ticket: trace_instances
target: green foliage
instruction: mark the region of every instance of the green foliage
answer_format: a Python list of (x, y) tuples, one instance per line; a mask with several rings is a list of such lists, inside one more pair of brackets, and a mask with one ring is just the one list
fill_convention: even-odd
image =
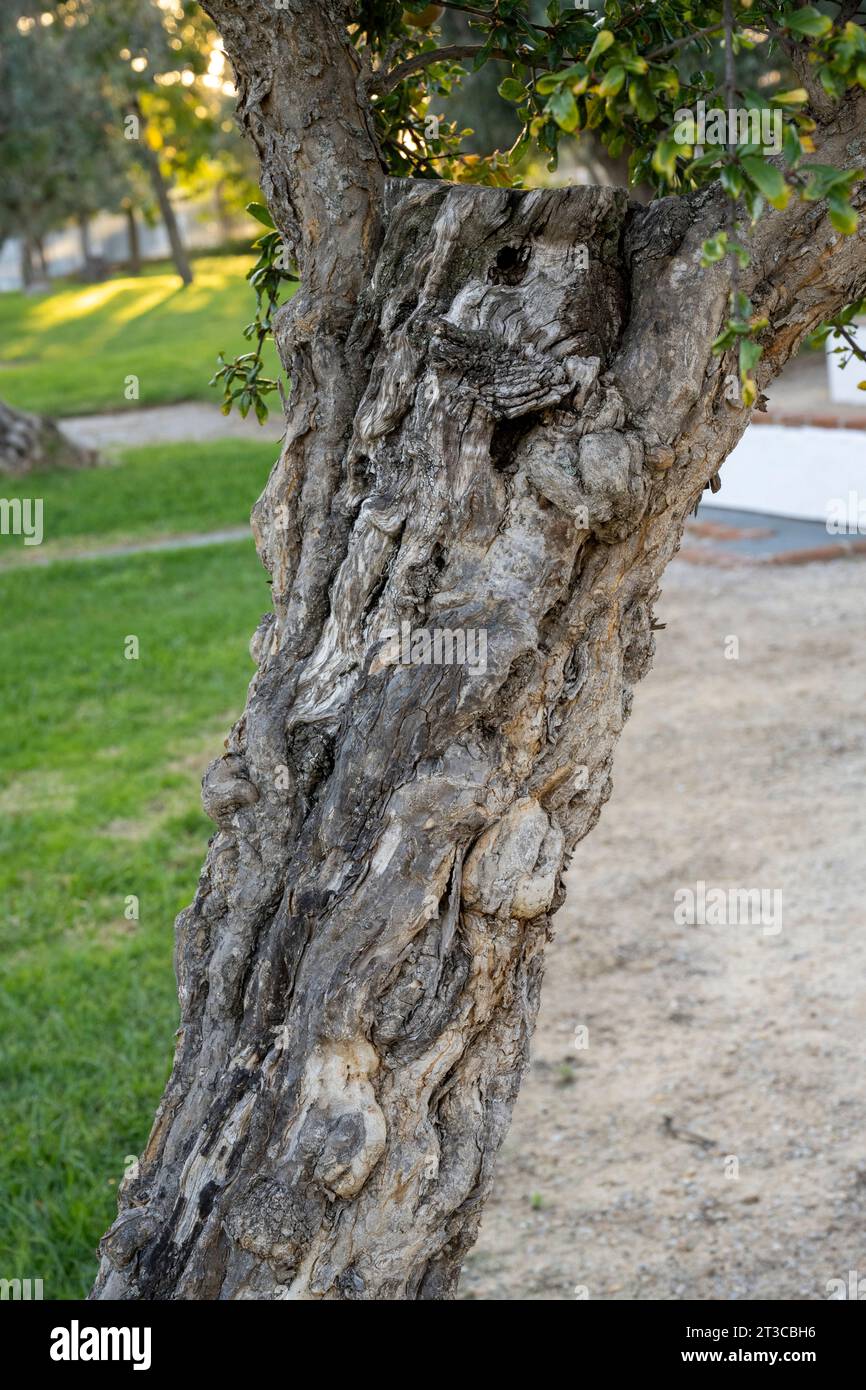
[[(655, 0), (598, 0), (598, 10), (581, 10), (561, 0), (480, 0), (446, 5), (443, 23), (460, 15), (473, 42), (457, 46), (444, 40), (434, 20), (443, 6), (427, 6), (421, 18), (395, 0), (360, 0), (350, 34), (367, 71), (373, 70), (372, 101), (380, 147), (389, 170), (395, 175), (520, 184), (523, 161), (537, 151), (555, 171), (562, 143), (591, 131), (613, 160), (627, 155), (631, 181), (650, 187), (657, 196), (698, 190), (718, 180), (730, 201), (730, 229), (711, 239), (703, 249), (704, 265), (731, 260), (732, 317), (716, 348), (720, 352), (761, 331), (737, 299), (737, 272), (748, 264), (741, 224), (755, 224), (768, 207), (784, 209), (792, 197), (826, 200), (832, 225), (842, 235), (853, 235), (859, 223), (850, 196), (863, 171), (828, 170), (803, 162), (813, 150), (809, 91), (797, 81), (791, 56), (798, 51), (821, 89), (837, 100), (853, 85), (866, 86), (866, 29), (852, 21), (836, 23), (831, 15), (793, 0), (736, 0), (728, 26), (719, 0)], [(467, 153), (466, 140), (472, 133), (436, 115), (436, 104), (491, 63), (498, 65), (497, 96), (514, 111), (519, 132), (507, 152)], [(229, 409), (232, 399), (261, 413), (258, 360), (255, 353), (219, 367)], [(744, 399), (754, 400), (756, 351), (739, 348)], [(722, 136), (699, 119), (700, 106), (722, 118)], [(734, 59), (734, 79), (726, 75), (726, 51)]]
[(252, 408), (260, 424), (265, 422), (269, 414), (266, 397), (280, 388), (278, 379), (264, 374), (266, 344), (272, 335), (273, 319), (280, 302), (280, 292), (285, 282), (297, 287), (298, 277), (295, 268), (288, 269), (284, 243), (275, 228), (268, 209), (260, 203), (250, 203), (246, 210), (268, 229), (254, 244), (260, 257), (246, 275), (256, 293), (256, 315), (243, 331), (246, 339), (255, 341), (255, 349), (228, 362), (221, 352), (218, 357), (219, 367), (210, 382), (210, 386), (223, 385), (222, 411), (227, 415), (236, 403), (244, 419)]
[(71, 30), (22, 19), (27, 28), (19, 31), (15, 8), (0, 11), (0, 168), (0, 239), (14, 234), (38, 239), (73, 215), (89, 214), (101, 207), (116, 207), (124, 189), (124, 149), (110, 134), (111, 107), (92, 75)]
[[(217, 40), (213, 25), (194, 0), (45, 0), (36, 5), (23, 0), (5, 0), (0, 15), (0, 160), (5, 174), (0, 189), (0, 234), (42, 236), (71, 217), (131, 206), (152, 221), (156, 211), (143, 157), (142, 141), (156, 151), (164, 176), (196, 191), (227, 180), (254, 190), (253, 160), (231, 117), (231, 98), (210, 68)], [(127, 122), (134, 114), (143, 128), (132, 138)]]
[[(866, 296), (848, 306), (831, 320), (821, 326), (806, 340), (809, 346), (815, 348), (822, 347), (831, 336), (836, 346), (832, 347), (832, 352), (840, 357), (840, 367), (846, 367), (849, 361), (855, 358), (866, 364), (866, 356), (862, 347), (853, 335), (856, 321), (866, 314)], [(864, 379), (857, 384), (860, 390), (866, 391), (866, 366), (864, 366)]]

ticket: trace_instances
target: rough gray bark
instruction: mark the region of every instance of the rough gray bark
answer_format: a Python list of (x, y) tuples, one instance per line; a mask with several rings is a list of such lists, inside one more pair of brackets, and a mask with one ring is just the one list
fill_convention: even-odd
[[(653, 650), (653, 601), (687, 515), (748, 422), (725, 388), (734, 365), (709, 351), (727, 310), (724, 272), (699, 268), (700, 243), (725, 217), (716, 193), (639, 208), (611, 188), (529, 192), (390, 182), (383, 191), (336, 2), (256, 28), (258, 3), (210, 2), (239, 76), (242, 112), (263, 156), (272, 210), (303, 259), (303, 289), (280, 319), (278, 342), (293, 384), (285, 446), (253, 518), (259, 551), (273, 579), (274, 605), (250, 644), (257, 667), (244, 713), (203, 782), (203, 804), (217, 825), (194, 903), (178, 918), (176, 956), (182, 1016), (175, 1065), (137, 1175), (125, 1182), (93, 1297), (136, 1299), (422, 1299), (450, 1297), (476, 1230), (523, 1070), (538, 1003), (542, 956), (571, 850), (595, 823), (609, 794), (613, 749)], [(759, 379), (764, 386), (819, 320), (865, 288), (864, 238), (839, 239), (820, 207), (798, 204), (758, 225), (745, 286), (771, 321)], [(486, 629), (488, 668), (395, 664), (388, 634), (405, 619), (415, 628)], [(863, 98), (849, 102), (822, 135), (822, 159), (856, 161)], [(312, 73), (309, 87), (296, 82), (297, 63)]]
[(57, 468), (77, 468), (91, 466), (97, 461), (97, 456), (93, 451), (81, 448), (66, 436), (50, 418), (14, 409), (0, 400), (0, 476), (22, 476), (29, 473)]

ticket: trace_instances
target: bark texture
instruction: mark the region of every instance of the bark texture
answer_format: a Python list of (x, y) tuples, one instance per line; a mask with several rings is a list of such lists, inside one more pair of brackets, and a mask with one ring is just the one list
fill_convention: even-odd
[[(436, 1299), (453, 1295), (462, 1257), (473, 1241), (525, 1062), (538, 1002), (543, 950), (572, 848), (594, 825), (609, 794), (613, 750), (653, 651), (653, 601), (687, 515), (748, 422), (725, 386), (736, 366), (709, 351), (727, 310), (724, 272), (699, 268), (701, 240), (725, 218), (716, 193), (639, 208), (617, 189), (506, 190), (381, 181), (349, 55), (315, 87), (318, 45), (339, 43), (340, 5), (323, 4), (307, 22), (261, 39), (292, 58), (284, 67), (251, 57), (257, 3), (210, 4), (238, 71), (242, 111), (264, 156), (273, 207), (303, 256), (303, 289), (281, 317), (277, 339), (293, 384), (286, 442), (253, 519), (259, 551), (272, 577), (274, 605), (250, 643), (257, 669), (242, 718), (203, 781), (203, 804), (217, 825), (194, 902), (178, 919), (176, 959), (182, 1015), (175, 1064), (137, 1175), (124, 1182), (117, 1221), (104, 1239), (95, 1297), (133, 1299)], [(771, 321), (760, 379), (764, 385), (826, 313), (864, 290), (864, 238), (837, 238), (820, 207), (797, 204), (755, 230), (753, 268), (743, 282)], [(390, 635), (405, 619), (413, 629), (485, 630), (487, 667), (400, 664)], [(824, 134), (824, 156), (856, 161), (863, 101), (849, 103)], [(292, 62), (312, 64), (313, 87), (291, 98)], [(367, 152), (348, 166), (332, 158), (341, 141)]]
[(91, 466), (97, 461), (97, 455), (92, 451), (79, 447), (60, 430), (55, 423), (46, 417), (14, 409), (0, 401), (0, 476), (22, 476), (31, 472), (60, 468), (77, 468)]

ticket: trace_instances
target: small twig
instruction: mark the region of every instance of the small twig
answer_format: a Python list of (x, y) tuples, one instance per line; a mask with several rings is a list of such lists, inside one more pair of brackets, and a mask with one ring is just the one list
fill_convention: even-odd
[[(407, 59), (387, 74), (377, 73), (370, 85), (371, 91), (386, 95), (414, 72), (437, 62), (454, 61), (475, 57), (485, 46), (484, 44), (455, 44), (432, 50), (426, 50)], [(514, 57), (498, 47), (490, 50), (490, 58), (499, 61), (514, 62)], [(551, 67), (548, 63), (538, 60), (534, 53), (529, 56), (547, 71)]]
[(716, 24), (693, 32), (662, 48), (658, 49), (647, 55), (647, 61), (651, 61), (678, 50), (699, 38), (723, 33), (724, 25)]
[(662, 1129), (663, 1133), (670, 1137), (694, 1144), (706, 1149), (715, 1148), (718, 1142), (692, 1132), (676, 1127), (671, 1116), (665, 1115), (663, 1119)]
[(850, 333), (842, 326), (838, 326), (833, 329), (834, 334), (837, 334), (843, 337), (847, 343), (853, 355), (862, 361), (866, 362), (866, 351), (858, 345), (856, 341)]
[[(456, 3), (452, 0), (439, 0), (443, 7), (459, 12), (473, 15), (490, 20), (495, 21), (499, 18), (494, 11), (485, 11), (473, 6)], [(533, 28), (541, 32), (550, 33), (554, 32), (553, 26), (544, 25), (531, 21)]]

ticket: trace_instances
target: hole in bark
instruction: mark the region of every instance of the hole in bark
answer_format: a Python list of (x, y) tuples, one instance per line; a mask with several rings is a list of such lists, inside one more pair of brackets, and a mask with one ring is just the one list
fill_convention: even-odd
[(521, 246), (503, 246), (497, 254), (495, 262), (488, 271), (488, 278), (491, 282), (499, 284), (516, 285), (522, 281), (526, 273), (530, 252), (528, 244)]
[(513, 456), (520, 442), (535, 424), (537, 417), (531, 414), (512, 420), (505, 419), (497, 422), (494, 427), (489, 447), (489, 455), (493, 467), (502, 472), (513, 472), (515, 467)]

